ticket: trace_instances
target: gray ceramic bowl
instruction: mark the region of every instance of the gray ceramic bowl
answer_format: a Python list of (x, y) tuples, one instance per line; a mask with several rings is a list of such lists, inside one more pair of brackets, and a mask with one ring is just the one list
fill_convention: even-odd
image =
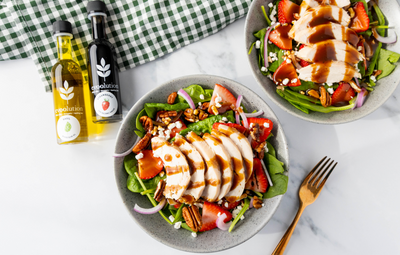
[[(335, 112), (326, 114), (315, 112), (310, 112), (310, 114), (306, 114), (297, 109), (275, 92), (276, 86), (270, 79), (262, 75), (258, 67), (258, 52), (254, 49), (248, 57), (249, 62), (254, 76), (260, 85), (271, 99), (275, 103), (288, 113), (305, 120), (322, 124), (337, 124), (350, 122), (361, 118), (373, 112), (385, 102), (395, 90), (400, 80), (400, 69), (398, 66), (391, 75), (378, 81), (375, 91), (370, 93), (363, 107), (342, 112)], [(268, 4), (273, 0), (254, 0), (251, 5), (246, 19), (245, 28), (245, 39), (246, 51), (247, 53), (251, 45), (256, 39), (252, 34), (268, 26), (263, 15), (261, 7), (263, 5), (268, 11)], [(396, 34), (400, 35), (400, 8), (398, 2), (393, 0), (380, 0), (379, 5), (389, 22), (389, 25), (395, 27)], [(387, 45), (387, 49), (400, 53), (400, 42), (392, 45)]]
[[(200, 234), (194, 239), (187, 230), (182, 229), (178, 231), (172, 226), (167, 223), (159, 214), (148, 215), (144, 215), (134, 212), (132, 209), (136, 203), (144, 207), (151, 207), (150, 203), (146, 197), (139, 194), (133, 193), (126, 188), (126, 181), (128, 176), (124, 169), (123, 162), (123, 158), (118, 158), (114, 160), (115, 172), (115, 176), (117, 184), (121, 197), (129, 212), (138, 225), (151, 236), (162, 243), (177, 249), (190, 252), (214, 252), (226, 249), (231, 248), (247, 240), (260, 231), (271, 218), (280, 203), (282, 196), (278, 196), (271, 199), (265, 200), (265, 205), (262, 209), (249, 211), (245, 214), (246, 219), (240, 222), (231, 233), (221, 231), (217, 229)], [(279, 160), (283, 161), (288, 172), (289, 158), (288, 149), (286, 139), (281, 126), (277, 118), (271, 109), (262, 99), (249, 89), (234, 81), (221, 77), (206, 75), (193, 75), (175, 79), (156, 88), (144, 95), (131, 109), (121, 125), (116, 141), (115, 152), (118, 153), (128, 150), (136, 139), (135, 131), (135, 120), (138, 113), (143, 107), (144, 103), (151, 102), (165, 102), (169, 94), (192, 84), (198, 84), (208, 88), (213, 88), (216, 83), (223, 85), (227, 88), (236, 96), (240, 94), (244, 96), (243, 103), (249, 112), (261, 109), (265, 112), (263, 116), (272, 120), (274, 124), (273, 132), (274, 136), (272, 143), (276, 149)]]

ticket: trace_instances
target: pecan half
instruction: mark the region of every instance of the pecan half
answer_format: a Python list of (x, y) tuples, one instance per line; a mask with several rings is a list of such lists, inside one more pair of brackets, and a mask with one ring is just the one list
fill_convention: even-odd
[(202, 103), (198, 108), (202, 110), (207, 110), (209, 107), (209, 102), (204, 102), (206, 103)]
[(251, 136), (253, 140), (257, 141), (255, 142), (260, 142), (260, 128), (258, 123), (254, 123), (256, 124), (251, 128), (250, 133)]
[(266, 141), (265, 141), (261, 143), (255, 148), (255, 150), (256, 152), (260, 153), (264, 148), (266, 144)]
[(174, 92), (172, 93), (168, 96), (167, 103), (171, 105), (172, 103), (173, 105), (177, 96), (177, 92)]
[(253, 199), (253, 207), (257, 209), (261, 208), (263, 205), (262, 206), (263, 202), (262, 199), (258, 198), (260, 197), (254, 196)]
[(177, 116), (178, 112), (177, 114), (177, 111), (159, 111), (158, 113), (157, 111), (157, 116), (160, 118), (164, 118)]
[(158, 202), (160, 202), (161, 201), (163, 197), (163, 193), (166, 185), (163, 179), (161, 179), (158, 184), (157, 187), (157, 188), (154, 194), (154, 199)]
[(323, 107), (329, 107), (331, 104), (331, 98), (329, 94), (323, 86), (320, 86), (320, 100)]
[(349, 82), (350, 86), (358, 93), (362, 92), (361, 91), (361, 87), (360, 87), (352, 80), (350, 81)]
[(320, 97), (319, 93), (315, 90), (313, 89), (311, 89), (307, 91), (307, 94), (312, 97), (318, 99), (320, 98)]
[(380, 73), (381, 75), (383, 71), (381, 70), (374, 70), (373, 75), (374, 76), (376, 77), (380, 75)]
[(133, 153), (138, 154), (140, 151), (145, 149), (148, 145), (150, 141), (152, 134), (150, 133), (146, 133), (146, 135), (136, 144), (132, 150)]
[(207, 118), (208, 116), (208, 115), (205, 111), (201, 110), (200, 111), (198, 115), (199, 120), (203, 120)]
[(184, 207), (182, 210), (182, 216), (183, 216), (185, 220), (187, 225), (195, 232), (197, 232), (201, 229), (202, 225), (202, 216), (201, 216), (197, 207), (198, 206), (193, 205), (189, 207)]
[(147, 116), (142, 116), (139, 120), (145, 130), (149, 132), (150, 130), (150, 133), (153, 129), (153, 123), (151, 118)]

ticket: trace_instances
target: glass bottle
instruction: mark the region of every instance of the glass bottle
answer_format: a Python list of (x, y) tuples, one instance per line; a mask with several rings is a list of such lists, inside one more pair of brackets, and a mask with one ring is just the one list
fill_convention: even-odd
[(82, 72), (79, 65), (72, 60), (72, 54), (71, 39), (73, 39), (71, 22), (65, 21), (57, 21), (53, 23), (53, 36), (57, 43), (57, 47), (58, 61), (52, 68), (51, 72), (52, 76), (52, 90), (54, 102), (56, 128), (57, 132), (57, 140), (58, 144), (70, 144), (88, 142), (88, 136), (84, 100), (84, 94), (82, 78)]
[(92, 119), (94, 123), (110, 123), (122, 120), (122, 113), (118, 67), (116, 63), (116, 54), (115, 49), (111, 43), (107, 40), (105, 31), (106, 9), (105, 3), (101, 1), (90, 1), (87, 5), (88, 18), (91, 20), (92, 26), (92, 33), (93, 41), (88, 45), (87, 54), (87, 60), (89, 80), (89, 86), (92, 93)]

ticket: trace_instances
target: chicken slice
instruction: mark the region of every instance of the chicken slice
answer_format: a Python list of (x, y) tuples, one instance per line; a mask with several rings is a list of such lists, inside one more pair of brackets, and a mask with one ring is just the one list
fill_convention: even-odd
[(220, 132), (216, 130), (212, 130), (211, 135), (218, 139), (223, 143), (229, 154), (231, 158), (233, 165), (233, 179), (231, 188), (229, 192), (225, 196), (226, 200), (231, 203), (236, 201), (240, 198), (243, 193), (245, 186), (245, 176), (244, 171), (245, 171), (242, 158), (240, 151), (233, 141), (228, 137)]
[(186, 160), (185, 156), (176, 146), (172, 145), (162, 138), (158, 137), (154, 137), (151, 141), (154, 156), (159, 158), (163, 161), (166, 172), (166, 184), (164, 192), (164, 197), (178, 200), (182, 196), (184, 192), (187, 188), (191, 177), (190, 176), (189, 166)]
[(331, 40), (334, 39), (338, 40), (347, 41), (355, 47), (359, 41), (359, 37), (355, 31), (351, 29), (338, 24), (332, 23), (320, 25), (312, 28), (308, 28), (295, 33), (294, 39), (299, 43), (308, 45), (313, 44), (327, 40)]
[(304, 60), (308, 62), (326, 62), (331, 60), (336, 61), (342, 61), (352, 65), (356, 64), (363, 59), (363, 55), (359, 52), (352, 46), (345, 42), (337, 40), (328, 40), (326, 41), (320, 42), (303, 48), (297, 53), (297, 57)]
[(204, 175), (205, 169), (205, 165), (203, 159), (201, 155), (194, 146), (187, 141), (182, 135), (176, 134), (175, 137), (174, 145), (177, 146), (186, 157), (191, 171), (191, 178), (188, 186), (179, 201), (182, 203), (192, 204), (193, 202), (198, 200), (201, 196), (205, 187)]
[(300, 79), (306, 81), (311, 81), (317, 83), (325, 83), (332, 84), (336, 82), (345, 81), (343, 82), (348, 82), (354, 77), (361, 78), (361, 74), (352, 66), (344, 62), (340, 61), (331, 61), (323, 63), (315, 63), (303, 68), (298, 70)]
[(206, 169), (204, 177), (205, 179), (205, 187), (202, 194), (203, 198), (210, 202), (216, 201), (220, 192), (221, 182), (221, 173), (217, 158), (215, 154), (208, 144), (200, 137), (194, 132), (189, 132), (186, 137), (189, 142), (195, 147), (202, 156), (206, 164)]
[(308, 9), (313, 8), (320, 6), (318, 5), (334, 5), (339, 7), (342, 8), (346, 6), (350, 5), (350, 0), (303, 0), (300, 6), (300, 14), (299, 12), (300, 17), (304, 15)]
[(253, 169), (253, 154), (252, 149), (250, 143), (246, 137), (236, 129), (228, 126), (226, 125), (219, 125), (218, 127), (218, 131), (219, 131), (226, 135), (231, 139), (233, 140), (233, 141), (239, 149), (243, 158), (244, 163), (245, 167), (245, 181), (247, 181), (250, 177), (252, 173)]
[(351, 19), (348, 13), (341, 8), (333, 5), (320, 5), (306, 12), (300, 19), (296, 21), (291, 29), (288, 34), (292, 38), (294, 38), (295, 33), (302, 30), (324, 24), (332, 23), (336, 23), (348, 27), (349, 23), (350, 23)]
[(215, 153), (219, 164), (222, 176), (221, 179), (222, 180), (220, 192), (218, 196), (217, 201), (221, 200), (230, 190), (232, 186), (233, 174), (233, 168), (231, 158), (227, 150), (220, 140), (213, 137), (208, 133), (203, 135), (203, 138)]

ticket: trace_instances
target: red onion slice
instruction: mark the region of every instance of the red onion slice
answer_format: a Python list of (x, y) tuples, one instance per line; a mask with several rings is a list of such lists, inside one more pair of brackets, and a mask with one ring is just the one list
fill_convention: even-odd
[(387, 44), (393, 44), (397, 42), (397, 35), (394, 31), (394, 35), (389, 36), (387, 37), (383, 37), (378, 34), (375, 27), (374, 29), (373, 27), (372, 31), (374, 36), (379, 42)]
[(363, 103), (364, 104), (367, 94), (368, 96), (368, 91), (363, 87), (360, 93), (359, 92), (355, 103), (357, 106), (357, 108), (362, 107)]
[(131, 153), (133, 148), (134, 148), (136, 144), (140, 141), (141, 138), (138, 135), (136, 141), (131, 148), (124, 152), (119, 154), (115, 153), (114, 152), (113, 157), (117, 158), (124, 157)]
[(235, 116), (236, 120), (236, 124), (239, 124), (240, 126), (240, 120), (239, 115), (236, 111)]
[(193, 110), (197, 109), (196, 108), (196, 107), (193, 101), (189, 95), (188, 96), (187, 92), (182, 89), (181, 88), (178, 92), (178, 94), (182, 96), (188, 103)]
[(150, 208), (143, 208), (136, 204), (135, 205), (133, 209), (135, 211), (142, 214), (152, 214), (156, 213), (161, 210), (164, 206), (166, 202), (166, 201), (165, 197), (157, 206)]
[(220, 215), (219, 215), (217, 219), (216, 224), (218, 228), (224, 231), (227, 231), (231, 225), (232, 223), (233, 222), (225, 223), (224, 221), (227, 217), (228, 216), (224, 213)]
[[(240, 105), (241, 105), (241, 100), (242, 102), (243, 96), (241, 95), (239, 95), (237, 99), (236, 105), (235, 108), (236, 106), (236, 111), (239, 112), (240, 115), (243, 121), (243, 125), (247, 130), (249, 127), (248, 123), (247, 118)], [(238, 118), (236, 118), (236, 121), (238, 121)], [(241, 122), (237, 123), (240, 124), (240, 123)]]
[(268, 28), (266, 34), (265, 33), (264, 44), (264, 64), (265, 68), (268, 68), (269, 67), (268, 54), (268, 41), (269, 35), (272, 30), (277, 25), (278, 24), (274, 25)]
[(260, 111), (253, 113), (245, 113), (246, 117), (256, 117), (262, 115), (264, 113), (263, 110), (260, 110)]
[(267, 176), (268, 182), (271, 188), (273, 185), (271, 178), (267, 169), (263, 160), (260, 160), (262, 164), (263, 169)]
[(250, 203), (249, 206), (250, 209), (254, 207), (253, 206), (254, 197), (251, 197)]

